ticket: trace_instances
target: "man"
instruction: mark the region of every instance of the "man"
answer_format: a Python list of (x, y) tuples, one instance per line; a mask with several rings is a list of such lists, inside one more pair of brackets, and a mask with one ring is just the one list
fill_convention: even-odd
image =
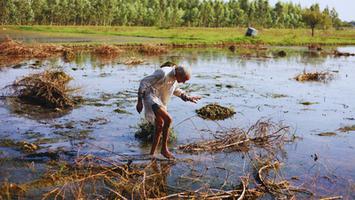
[(137, 110), (140, 114), (144, 105), (145, 111), (145, 116), (148, 121), (155, 124), (155, 133), (150, 153), (153, 156), (160, 141), (161, 135), (163, 135), (162, 142), (161, 154), (168, 159), (173, 159), (174, 157), (172, 153), (168, 150), (169, 128), (172, 122), (172, 118), (167, 111), (167, 104), (171, 96), (174, 95), (180, 97), (184, 101), (189, 101), (195, 103), (202, 98), (198, 96), (188, 96), (184, 91), (177, 87), (177, 83), (184, 83), (190, 79), (192, 73), (188, 69), (182, 66), (177, 66), (175, 65), (171, 67), (163, 67), (155, 71), (153, 74), (146, 77), (141, 80), (138, 92), (138, 101), (136, 107)]

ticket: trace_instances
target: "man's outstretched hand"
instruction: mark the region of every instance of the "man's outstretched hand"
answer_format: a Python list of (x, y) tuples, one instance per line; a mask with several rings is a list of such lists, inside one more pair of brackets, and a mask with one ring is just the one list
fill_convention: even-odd
[(193, 102), (194, 103), (198, 103), (196, 102), (202, 98), (201, 96), (189, 96), (188, 98), (187, 96), (187, 101)]
[(142, 101), (138, 101), (136, 107), (137, 112), (140, 113), (142, 112), (143, 106), (143, 105)]

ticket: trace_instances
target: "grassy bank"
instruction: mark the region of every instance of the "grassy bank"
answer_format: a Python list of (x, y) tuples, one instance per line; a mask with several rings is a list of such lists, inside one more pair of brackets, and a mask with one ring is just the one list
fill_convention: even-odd
[[(120, 36), (133, 37), (121, 42), (111, 41), (111, 43), (144, 43), (146, 38), (148, 42), (152, 42), (168, 44), (206, 44), (210, 45), (217, 44), (226, 43), (247, 44), (252, 43), (252, 44), (259, 43), (271, 45), (304, 45), (311, 44), (334, 45), (355, 45), (355, 29), (339, 30), (316, 30), (316, 37), (311, 37), (311, 29), (265, 29), (259, 30), (259, 36), (254, 38), (244, 37), (246, 28), (179, 28), (161, 29), (154, 27), (111, 27), (89, 26), (2, 26), (0, 31), (13, 32), (20, 35), (39, 35), (42, 37), (55, 37), (60, 36), (61, 38), (70, 37), (86, 37), (94, 38), (107, 38)], [(139, 37), (139, 41), (134, 39)]]

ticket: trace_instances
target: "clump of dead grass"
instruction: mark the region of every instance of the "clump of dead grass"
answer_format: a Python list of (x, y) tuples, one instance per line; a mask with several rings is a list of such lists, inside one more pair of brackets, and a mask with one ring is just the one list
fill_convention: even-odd
[[(300, 187), (296, 187), (282, 177), (280, 173), (280, 169), (283, 164), (278, 161), (272, 161), (268, 159), (261, 158), (255, 158), (254, 163), (256, 178), (255, 176), (256, 181), (260, 184), (259, 191), (270, 194), (276, 199), (297, 199), (297, 194), (301, 194), (305, 195), (309, 197), (313, 196), (313, 193), (304, 188)], [(269, 177), (272, 176), (272, 178)]]
[(64, 51), (65, 48), (61, 47), (63, 46), (53, 45), (33, 45), (35, 46), (26, 45), (18, 41), (12, 40), (11, 38), (7, 37), (0, 43), (0, 55), (7, 56), (33, 58), (31, 57), (38, 58), (44, 58), (49, 57), (54, 54), (58, 54)]
[(280, 126), (267, 121), (259, 121), (247, 130), (239, 129), (237, 128), (221, 132), (218, 132), (213, 135), (214, 139), (203, 141), (193, 143), (179, 146), (178, 148), (184, 152), (190, 153), (207, 152), (222, 152), (243, 151), (247, 151), (253, 146), (259, 147), (273, 151), (277, 146), (282, 146), (284, 142), (291, 140), (288, 136), (288, 126)]
[(209, 104), (197, 110), (196, 111), (197, 115), (204, 119), (217, 120), (224, 120), (224, 119), (232, 117), (235, 113), (235, 111), (231, 108), (224, 107), (215, 103), (211, 104)]
[(59, 70), (52, 70), (30, 75), (17, 80), (12, 84), (6, 87), (12, 90), (11, 96), (19, 99), (28, 103), (40, 105), (46, 108), (67, 108), (74, 107), (75, 103), (74, 98), (70, 97), (72, 93), (78, 89), (72, 88), (68, 86), (69, 81), (73, 79), (64, 72)]
[(142, 54), (149, 55), (157, 55), (166, 53), (169, 51), (164, 47), (160, 46), (151, 44), (143, 44), (145, 45), (141, 45), (138, 49), (138, 52)]
[(113, 55), (111, 56), (118, 55), (123, 52), (123, 50), (115, 46), (109, 45), (102, 45), (95, 47), (93, 51), (93, 53), (100, 55), (108, 56)]
[(129, 58), (125, 61), (124, 62), (125, 65), (132, 65), (130, 66), (134, 65), (138, 65), (144, 63), (144, 60), (139, 58), (134, 57), (130, 57), (132, 58)]
[(263, 194), (254, 188), (249, 188), (249, 177), (241, 177), (242, 182), (240, 187), (227, 191), (221, 189), (205, 188), (194, 191), (190, 191), (179, 189), (178, 192), (173, 192), (169, 186), (167, 177), (169, 176), (171, 168), (175, 163), (151, 161), (147, 163), (137, 164), (130, 163), (126, 164), (113, 160), (99, 158), (91, 155), (77, 158), (73, 164), (65, 163), (53, 163), (53, 167), (40, 179), (35, 181), (16, 186), (24, 191), (32, 190), (32, 188), (43, 187), (49, 188), (49, 192), (43, 195), (43, 199), (92, 199), (98, 196), (110, 199), (148, 199), (152, 198), (159, 199), (209, 199), (250, 198), (255, 199)]
[(333, 74), (332, 74), (328, 72), (303, 72), (303, 73), (296, 76), (295, 79), (295, 80), (300, 82), (311, 81), (321, 81), (325, 82), (330, 80), (333, 79)]

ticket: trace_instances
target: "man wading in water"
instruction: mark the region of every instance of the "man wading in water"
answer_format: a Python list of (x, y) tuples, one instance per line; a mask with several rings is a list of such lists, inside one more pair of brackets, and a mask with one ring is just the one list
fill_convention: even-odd
[(155, 71), (153, 74), (146, 77), (141, 80), (138, 92), (138, 101), (136, 107), (137, 111), (141, 113), (144, 104), (145, 114), (145, 118), (151, 123), (155, 123), (155, 133), (150, 153), (153, 156), (160, 141), (161, 135), (163, 133), (161, 154), (168, 159), (173, 159), (174, 157), (172, 153), (168, 150), (169, 128), (172, 122), (172, 118), (167, 111), (167, 104), (171, 96), (174, 95), (180, 97), (184, 101), (189, 101), (195, 103), (202, 98), (198, 96), (188, 96), (184, 91), (177, 87), (177, 83), (184, 83), (190, 79), (192, 73), (188, 69), (182, 66), (177, 66), (167, 67), (163, 67)]

